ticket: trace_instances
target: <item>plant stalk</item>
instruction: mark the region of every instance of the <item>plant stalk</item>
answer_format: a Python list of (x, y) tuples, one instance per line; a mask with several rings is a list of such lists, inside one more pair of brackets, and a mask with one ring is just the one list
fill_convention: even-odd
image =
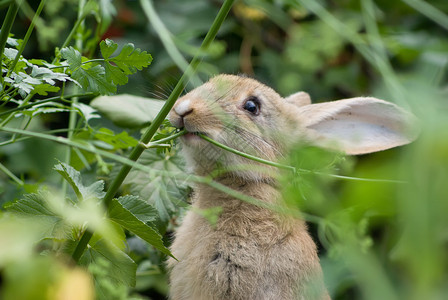
[[(184, 90), (186, 82), (196, 70), (200, 62), (200, 56), (195, 56), (192, 60), (189, 66), (175, 87), (170, 96), (141, 139), (139, 144), (134, 148), (129, 157), (130, 160), (135, 161), (137, 160), (145, 149), (141, 144), (148, 144), (168, 114), (175, 102), (182, 92)], [(235, 0), (225, 0), (203, 42), (200, 48), (202, 50), (207, 49), (216, 36), (222, 24), (230, 10)], [(118, 190), (131, 169), (129, 165), (124, 165), (109, 187), (104, 198), (104, 203), (107, 209)], [(91, 231), (85, 231), (76, 248), (72, 255), (75, 262), (78, 262), (85, 250), (93, 234)]]
[(7, 168), (2, 164), (0, 162), (0, 171), (2, 171), (7, 175), (15, 182), (19, 185), (22, 186), (24, 185), (24, 183), (21, 179), (16, 176)]
[(10, 74), (14, 69), (20, 57), (23, 52), (28, 41), (34, 29), (37, 20), (44, 6), (45, 6), (46, 0), (42, 0), (39, 5), (33, 17), (30, 25), (29, 26), (24, 38), (19, 50), (13, 62), (8, 71), (8, 72), (7, 76), (11, 75)]
[(38, 101), (28, 104), (20, 106), (17, 107), (9, 110), (8, 111), (0, 112), (0, 117), (6, 115), (10, 114), (17, 111), (26, 109), (33, 106), (53, 101), (58, 100), (66, 99), (76, 97), (86, 97), (94, 95), (94, 93), (83, 93), (79, 94), (67, 95), (63, 97), (61, 96), (57, 96), (45, 99), (45, 100)]
[(7, 40), (19, 8), (20, 3), (21, 5), (22, 0), (21, 0), (17, 2), (13, 0), (9, 7), (4, 21), (1, 28), (0, 35), (0, 67), (2, 64), (2, 58)]
[[(79, 98), (74, 96), (70, 105), (71, 109), (69, 115), (68, 131), (67, 138), (72, 139), (74, 132), (77, 120), (77, 112), (75, 109), (75, 107), (78, 103)], [(79, 26), (84, 26), (83, 17), (82, 11), (85, 5), (85, 0), (80, 0), (78, 7), (78, 20), (82, 20)], [(72, 147), (67, 147), (64, 160), (66, 164), (70, 165), (71, 159), (71, 153)], [(66, 195), (67, 189), (67, 180), (62, 180), (62, 186), (61, 190), (63, 195)], [(76, 47), (82, 52), (83, 41), (79, 37), (76, 41)], [(73, 91), (78, 92), (79, 91), (79, 87), (75, 86)]]

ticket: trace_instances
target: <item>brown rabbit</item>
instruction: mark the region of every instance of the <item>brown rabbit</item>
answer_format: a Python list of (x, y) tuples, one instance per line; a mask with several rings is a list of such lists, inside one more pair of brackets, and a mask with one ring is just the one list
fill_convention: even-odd
[[(216, 181), (265, 203), (279, 204), (282, 198), (271, 172), (261, 172), (257, 163), (216, 147), (199, 137), (196, 133), (201, 133), (230, 147), (262, 158), (274, 161), (285, 155), (293, 142), (299, 138), (326, 147), (335, 147), (349, 154), (359, 154), (382, 150), (408, 143), (414, 138), (408, 132), (412, 118), (410, 114), (390, 103), (373, 98), (356, 98), (311, 105), (309, 95), (302, 92), (283, 98), (270, 88), (250, 78), (230, 75), (219, 75), (179, 99), (170, 113), (169, 118), (172, 124), (189, 132), (181, 138), (184, 152), (191, 171), (199, 175), (206, 175), (220, 167), (231, 171), (218, 173)], [(247, 203), (203, 184), (196, 184), (193, 196), (193, 209), (187, 213), (172, 245), (172, 251), (177, 260), (171, 259), (167, 262), (170, 269), (171, 299), (210, 300), (250, 299), (255, 300), (330, 299), (323, 283), (323, 278), (315, 244), (309, 235), (304, 221), (279, 215), (271, 210)], [(217, 223), (213, 226), (195, 210), (222, 207)], [(235, 168), (244, 164), (246, 168)]]

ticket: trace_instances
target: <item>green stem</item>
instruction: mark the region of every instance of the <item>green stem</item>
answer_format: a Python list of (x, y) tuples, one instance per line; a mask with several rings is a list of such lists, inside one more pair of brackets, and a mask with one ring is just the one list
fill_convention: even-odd
[[(130, 161), (136, 161), (145, 149), (140, 143), (146, 144), (150, 141), (164, 120), (179, 96), (184, 89), (186, 80), (189, 79), (196, 70), (200, 62), (199, 56), (195, 56), (184, 74), (179, 81), (168, 99), (141, 139), (139, 144), (134, 148), (129, 157)], [(222, 24), (231, 8), (235, 0), (225, 0), (215, 19), (200, 48), (202, 50), (207, 49), (216, 36)], [(109, 207), (112, 200), (131, 169), (132, 166), (124, 165), (109, 187), (104, 198), (104, 202), (107, 208)], [(84, 252), (91, 237), (92, 233), (85, 231), (72, 256), (77, 263)]]
[(175, 134), (165, 138), (152, 142), (145, 144), (141, 144), (146, 148), (150, 148), (161, 144), (162, 143), (166, 143), (164, 142), (170, 141), (179, 137), (185, 134), (187, 131), (184, 129)]
[[(2, 127), (11, 121), (11, 120), (15, 115), (15, 113), (13, 113), (17, 110), (14, 110), (14, 112), (13, 112), (4, 119), (0, 124), (1, 128)], [(18, 108), (19, 108), (18, 110), (23, 110), (23, 107), (27, 105), (27, 104), (31, 99), (33, 96), (33, 94), (29, 94), (24, 100)]]
[[(22, 0), (18, 1), (13, 1), (10, 5), (1, 29), (0, 34), (0, 66), (2, 66), (2, 58), (4, 50), (7, 40), (19, 8), (20, 3), (21, 4)], [(3, 78), (2, 81), (3, 83)]]
[(24, 182), (16, 176), (7, 168), (2, 164), (0, 162), (0, 171), (2, 171), (7, 175), (14, 181), (21, 186), (25, 185), (24, 184)]
[[(62, 49), (68, 46), (79, 27), (80, 26), (81, 26), (86, 16), (86, 14), (81, 14), (78, 18), (69, 34), (61, 47), (61, 49)], [(59, 57), (60, 56), (56, 56), (52, 62), (52, 64), (54, 64), (58, 61)]]
[[(69, 130), (67, 137), (70, 141), (72, 139), (76, 125), (77, 119), (77, 112), (75, 108), (78, 103), (79, 97), (73, 97), (70, 107), (68, 130)], [(78, 6), (78, 20), (82, 20), (83, 20), (82, 10), (85, 5), (85, 0), (80, 0)], [(72, 147), (67, 147), (64, 160), (66, 164), (70, 165), (71, 159), (71, 153)], [(66, 194), (68, 185), (66, 180), (62, 180), (62, 194), (64, 195)], [(76, 46), (82, 53), (82, 39), (76, 39)], [(74, 87), (75, 92), (79, 92), (79, 86)], [(80, 26), (84, 26), (84, 23), (81, 21)]]
[(84, 19), (85, 18), (79, 18), (75, 23), (71, 31), (61, 47), (61, 49), (67, 47), (73, 38), (74, 35), (78, 29), (78, 28), (82, 23)]
[[(31, 136), (23, 136), (25, 137), (16, 138), (14, 141), (12, 138), (9, 140), (4, 142), (0, 142), (0, 147), (3, 146), (19, 142), (33, 138), (35, 138)], [(69, 131), (66, 129), (54, 129), (56, 130), (51, 130), (43, 132), (41, 133), (48, 135), (59, 133), (66, 133)]]
[(448, 30), (448, 15), (447, 15), (442, 11), (433, 6), (427, 2), (419, 0), (401, 0), (406, 3), (417, 11), (421, 13), (447, 30)]
[[(147, 18), (154, 28), (168, 54), (178, 67), (181, 71), (185, 72), (188, 67), (188, 63), (177, 48), (172, 38), (171, 32), (166, 28), (162, 21), (157, 14), (154, 8), (152, 0), (140, 0), (140, 3)], [(199, 78), (194, 78), (198, 83), (196, 84), (201, 84)]]
[(57, 100), (68, 99), (66, 98), (83, 97), (89, 97), (95, 94), (93, 93), (82, 93), (80, 94), (75, 94), (62, 97), (63, 96), (57, 96), (49, 98), (44, 100), (38, 101), (25, 105), (19, 106), (17, 107), (4, 112), (0, 112), (0, 117), (4, 115), (7, 115), (17, 111), (22, 110), (41, 104)]
[(340, 179), (349, 180), (369, 182), (397, 183), (407, 183), (403, 181), (381, 179), (375, 179), (361, 178), (339, 175), (331, 174), (303, 169), (299, 169), (292, 166), (282, 164), (257, 157), (240, 151), (229, 147), (214, 140), (202, 134), (199, 134), (200, 137), (218, 147), (230, 152), (251, 160), (267, 165), (291, 171), (295, 174), (301, 173), (318, 175), (331, 177)]
[(404, 96), (404, 91), (394, 72), (388, 63), (376, 52), (372, 48), (362, 36), (338, 19), (321, 5), (318, 1), (308, 0), (293, 0), (293, 5), (297, 6), (304, 7), (315, 14), (340, 35), (352, 44), (357, 50), (373, 67), (377, 69), (384, 81), (394, 100), (404, 107), (408, 107), (409, 105)]
[(8, 77), (10, 74), (14, 69), (21, 55), (22, 54), (34, 28), (40, 14), (45, 4), (46, 0), (42, 0), (39, 5), (34, 15), (30, 25), (29, 26), (24, 38), (19, 50), (12, 64), (9, 68), (7, 75)]
[(225, 150), (238, 155), (257, 162), (268, 165), (283, 169), (289, 170), (295, 172), (296, 172), (296, 168), (267, 160), (245, 153), (229, 147), (214, 140), (202, 134), (199, 134), (200, 137), (216, 146), (221, 148)]
[(3, 0), (1, 1), (0, 2), (0, 9), (2, 9), (7, 6), (11, 4), (11, 3), (15, 1), (16, 0)]
[[(0, 127), (0, 131), (27, 136), (48, 140), (61, 144), (73, 147), (111, 159), (125, 165), (156, 176), (161, 176), (173, 178), (177, 178), (180, 180), (184, 180), (198, 183), (207, 184), (217, 189), (230, 195), (232, 195), (241, 200), (256, 204), (258, 200), (231, 189), (219, 183), (214, 181), (209, 177), (203, 177), (189, 174), (152, 169), (152, 168), (141, 164), (128, 158), (124, 157), (102, 150), (96, 148), (89, 144), (84, 144), (67, 139), (63, 137), (59, 137), (42, 133), (23, 130), (14, 128)], [(265, 206), (269, 204), (258, 204), (257, 205)]]

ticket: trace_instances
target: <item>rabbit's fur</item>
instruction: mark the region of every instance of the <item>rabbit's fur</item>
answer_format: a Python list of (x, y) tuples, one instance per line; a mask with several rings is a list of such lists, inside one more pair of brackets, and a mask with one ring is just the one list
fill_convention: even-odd
[[(199, 175), (208, 175), (220, 166), (230, 169), (244, 164), (247, 168), (218, 173), (216, 181), (230, 188), (269, 204), (280, 204), (281, 196), (272, 175), (255, 168), (259, 164), (211, 145), (193, 133), (200, 132), (232, 148), (273, 161), (277, 160), (284, 155), (295, 140), (304, 139), (321, 145), (338, 148), (351, 154), (366, 153), (385, 149), (407, 143), (414, 138), (405, 131), (411, 121), (410, 115), (392, 104), (373, 98), (357, 98), (321, 104), (310, 104), (309, 95), (301, 92), (284, 99), (270, 88), (250, 78), (230, 75), (219, 75), (178, 100), (168, 117), (174, 126), (185, 129), (190, 133), (182, 137), (183, 152), (192, 171)], [(323, 278), (315, 244), (307, 232), (306, 225), (302, 220), (280, 215), (270, 210), (244, 202), (205, 184), (196, 184), (192, 199), (193, 210), (188, 212), (177, 232), (171, 250), (178, 261), (171, 259), (167, 262), (170, 270), (171, 299), (209, 300), (240, 299), (264, 300), (273, 299), (330, 299), (323, 284)], [(197, 213), (197, 209), (207, 209), (221, 206), (222, 212), (214, 226)], [(258, 114), (248, 111), (245, 105), (250, 100), (259, 104)], [(332, 132), (340, 126), (341, 131)]]

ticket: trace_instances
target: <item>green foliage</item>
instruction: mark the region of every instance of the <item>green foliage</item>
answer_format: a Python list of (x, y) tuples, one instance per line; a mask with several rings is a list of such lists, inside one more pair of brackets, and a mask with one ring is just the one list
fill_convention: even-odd
[[(318, 149), (298, 146), (283, 163), (296, 168), (296, 173), (285, 172), (280, 182), (288, 212), (306, 219), (317, 242), (326, 279), (332, 299), (444, 299), (447, 292), (446, 217), (447, 206), (448, 124), (446, 102), (448, 42), (443, 38), (448, 22), (446, 1), (376, 1), (246, 0), (236, 2), (217, 39), (206, 50), (198, 46), (209, 30), (218, 10), (214, 1), (186, 0), (153, 1), (148, 12), (147, 1), (77, 0), (46, 0), (42, 13), (33, 18), (38, 3), (24, 0), (13, 24), (1, 24), (6, 43), (1, 49), (0, 108), (0, 253), (1, 299), (66, 299), (64, 292), (76, 289), (80, 299), (121, 299), (166, 298), (167, 282), (163, 262), (170, 253), (168, 247), (171, 234), (187, 205), (190, 180), (205, 180), (186, 175), (177, 143), (171, 139), (176, 130), (166, 121), (151, 136), (150, 146), (134, 164), (124, 158), (139, 148), (139, 139), (160, 114), (166, 100), (193, 55), (201, 58), (197, 78), (190, 81), (195, 85), (217, 73), (244, 73), (265, 82), (284, 96), (302, 89), (311, 94), (314, 102), (363, 95), (371, 95), (395, 102), (413, 111), (421, 121), (421, 135), (418, 141), (401, 149), (350, 159)], [(117, 195), (106, 195), (104, 187), (109, 188), (119, 176), (122, 162), (133, 166)], [(76, 268), (71, 258), (86, 233), (94, 233), (83, 249)], [(217, 207), (196, 212), (213, 224), (222, 210)], [(359, 178), (376, 178), (384, 181), (337, 179), (337, 173)], [(3, 17), (10, 3), (4, 2), (0, 8)]]
[(23, 199), (21, 199), (6, 207), (7, 210), (17, 216), (30, 219), (34, 222), (41, 232), (40, 239), (65, 239), (70, 238), (71, 231), (72, 229), (70, 225), (66, 224), (63, 218), (50, 208), (46, 199), (50, 195), (41, 193), (39, 194), (26, 194)]
[[(131, 193), (137, 195), (155, 207), (158, 213), (159, 218), (165, 223), (169, 221), (174, 213), (179, 211), (179, 209), (185, 206), (188, 186), (187, 183), (174, 177), (164, 176), (155, 176), (139, 170), (132, 170), (126, 179), (125, 185), (128, 186)], [(164, 170), (178, 173), (183, 171), (183, 161), (177, 154), (167, 154), (156, 149), (148, 149), (143, 153), (138, 162), (155, 170)]]
[(150, 222), (155, 220), (155, 210), (147, 203), (134, 196), (127, 196), (116, 199), (114, 199), (109, 209), (109, 216), (111, 220), (138, 236), (164, 253), (168, 255), (171, 255), (170, 251), (163, 245), (162, 238), (155, 228)]
[(90, 105), (96, 109), (118, 126), (126, 128), (140, 128), (148, 126), (153, 120), (162, 107), (164, 102), (158, 100), (125, 94), (110, 96), (101, 96), (92, 100)]
[[(104, 95), (116, 92), (116, 86), (126, 84), (128, 81), (127, 76), (135, 73), (145, 67), (149, 66), (152, 60), (151, 55), (146, 52), (139, 49), (135, 49), (133, 45), (129, 43), (123, 46), (120, 52), (117, 56), (110, 58), (110, 55), (117, 49), (118, 45), (111, 40), (101, 41), (100, 47), (104, 58), (105, 67), (95, 61), (93, 62), (82, 56), (79, 51), (71, 47), (61, 49), (61, 55), (66, 61), (71, 71), (71, 75), (73, 79), (80, 83), (82, 87), (87, 87), (87, 90)], [(111, 62), (116, 64), (112, 66)]]
[(74, 191), (76, 195), (78, 201), (82, 201), (87, 200), (92, 198), (95, 199), (102, 199), (104, 196), (103, 188), (104, 190), (104, 181), (99, 181), (92, 183), (89, 187), (84, 186), (81, 180), (81, 174), (70, 166), (63, 163), (61, 163), (55, 166), (55, 170), (59, 172), (61, 175), (70, 185)]
[[(135, 278), (136, 264), (129, 256), (115, 246), (109, 244), (104, 240), (103, 239), (96, 241), (92, 241), (80, 261), (80, 265), (88, 266), (95, 262), (102, 260), (106, 262), (103, 267), (107, 275), (105, 275), (114, 285), (119, 286), (123, 285), (129, 287), (135, 285)], [(102, 296), (103, 292), (106, 296), (108, 294), (100, 290), (98, 295)], [(102, 289), (102, 286), (98, 287)]]

